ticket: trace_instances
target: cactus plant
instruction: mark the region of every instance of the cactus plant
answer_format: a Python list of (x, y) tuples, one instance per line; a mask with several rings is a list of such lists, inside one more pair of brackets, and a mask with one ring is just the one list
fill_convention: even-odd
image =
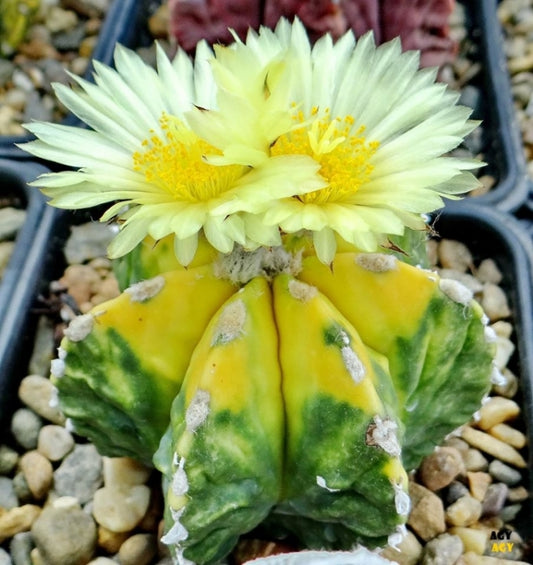
[(24, 146), (33, 154), (81, 169), (46, 174), (36, 181), (58, 207), (79, 208), (113, 201), (101, 220), (118, 219), (119, 233), (110, 248), (123, 293), (71, 322), (51, 369), (60, 406), (76, 430), (92, 439), (104, 455), (131, 455), (156, 466), (163, 475), (166, 524), (164, 537), (177, 563), (215, 564), (230, 551), (240, 535), (260, 525), (297, 536), (305, 547), (337, 550), (396, 543), (401, 538), (409, 510), (406, 474), (447, 435), (470, 418), (489, 389), (493, 349), (482, 310), (465, 287), (397, 258), (399, 240), (412, 261), (420, 256), (419, 239), (408, 232), (427, 228), (423, 214), (475, 186), (474, 162), (444, 155), (475, 127), (466, 109), (455, 105), (457, 97), (434, 83), (435, 73), (417, 70), (417, 55), (401, 53), (398, 41), (376, 48), (369, 35), (356, 42), (350, 33), (334, 44), (327, 35), (312, 48), (298, 20), (209, 53), (203, 44), (198, 47), (194, 66), (181, 50), (171, 63), (159, 49), (158, 72), (145, 66), (137, 56), (118, 46), (115, 71), (96, 63), (96, 85), (77, 78), (83, 93), (57, 86), (58, 97), (95, 130), (37, 123), (27, 126), (38, 138)]

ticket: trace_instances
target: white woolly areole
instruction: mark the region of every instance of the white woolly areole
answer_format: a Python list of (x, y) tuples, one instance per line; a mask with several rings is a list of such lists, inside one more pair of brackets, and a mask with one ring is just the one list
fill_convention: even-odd
[(79, 316), (78, 316), (71, 321), (68, 327), (64, 330), (64, 334), (69, 340), (73, 342), (77, 342), (81, 341), (87, 337), (92, 330), (94, 323), (94, 317), (90, 314), (84, 314)]
[(57, 354), (59, 359), (64, 360), (65, 360), (67, 356), (67, 352), (63, 347), (59, 346), (57, 349)]
[(270, 279), (281, 273), (296, 275), (301, 271), (301, 251), (294, 255), (281, 246), (271, 247), (260, 247), (253, 251), (246, 251), (240, 246), (235, 246), (231, 253), (220, 256), (214, 266), (214, 272), (216, 277), (227, 279), (236, 284), (245, 284), (257, 276), (261, 276)]
[(390, 455), (394, 457), (399, 457), (401, 453), (401, 448), (396, 433), (398, 426), (393, 420), (387, 418), (383, 420), (380, 415), (376, 415), (368, 427), (366, 433), (366, 445), (377, 446)]
[(73, 433), (77, 432), (76, 431), (75, 426), (72, 420), (73, 419), (67, 418), (65, 421), (65, 429), (70, 432)]
[(493, 343), (497, 342), (498, 338), (498, 337), (494, 329), (490, 326), (485, 326), (484, 329), (484, 334), (485, 340), (488, 344)]
[(209, 412), (210, 394), (206, 391), (199, 389), (196, 393), (188, 407), (185, 415), (186, 429), (191, 432), (193, 432), (206, 421)]
[(393, 482), (393, 486), (395, 493), (394, 497), (395, 505), (396, 512), (401, 516), (408, 516), (411, 506), (411, 501), (408, 493), (404, 490), (400, 484)]
[(180, 543), (188, 538), (188, 532), (186, 528), (181, 524), (180, 520), (185, 508), (181, 508), (181, 509), (177, 511), (170, 507), (171, 514), (174, 524), (166, 534), (161, 537), (161, 542), (167, 545), (179, 545)]
[(51, 390), (50, 398), (49, 403), (49, 407), (53, 408), (57, 408), (59, 405), (59, 392), (57, 388), (58, 387), (53, 386)]
[(365, 253), (357, 255), (355, 261), (359, 266), (368, 271), (380, 273), (381, 272), (385, 272), (397, 269), (397, 260), (395, 256), (382, 253)]
[(504, 386), (508, 383), (508, 379), (507, 378), (500, 370), (495, 364), (493, 364), (491, 373), (490, 377), (490, 381), (493, 385), (500, 386)]
[(241, 300), (235, 300), (225, 306), (220, 315), (217, 326), (215, 330), (211, 345), (228, 343), (236, 338), (242, 333), (246, 319), (246, 308), (244, 302)]
[(189, 488), (188, 478), (184, 469), (185, 462), (185, 458), (183, 457), (178, 460), (178, 465), (173, 475), (172, 479), (171, 488), (174, 495), (179, 496), (186, 494), (188, 492)]
[(160, 275), (153, 278), (136, 283), (127, 288), (124, 292), (128, 294), (132, 302), (144, 302), (157, 295), (163, 288), (166, 282), (163, 276)]
[(452, 300), (457, 303), (467, 306), (471, 302), (473, 298), (473, 292), (461, 283), (455, 280), (446, 278), (440, 280), (439, 285), (440, 290), (447, 296)]
[(395, 532), (394, 532), (388, 536), (387, 544), (392, 548), (397, 549), (398, 545), (404, 540), (407, 534), (407, 530), (406, 526), (402, 524), (396, 528)]
[(51, 361), (50, 372), (51, 376), (58, 379), (64, 376), (66, 365), (63, 359), (57, 358)]
[(341, 489), (331, 488), (327, 486), (325, 478), (317, 474), (316, 478), (316, 482), (318, 486), (330, 492), (339, 492), (340, 490)]
[(366, 370), (363, 364), (355, 352), (350, 346), (347, 345), (341, 348), (341, 352), (344, 364), (347, 370), (355, 383), (360, 383), (366, 374)]
[(288, 288), (290, 294), (294, 298), (302, 302), (307, 302), (312, 299), (317, 295), (318, 291), (316, 287), (307, 284), (293, 279), (289, 281)]

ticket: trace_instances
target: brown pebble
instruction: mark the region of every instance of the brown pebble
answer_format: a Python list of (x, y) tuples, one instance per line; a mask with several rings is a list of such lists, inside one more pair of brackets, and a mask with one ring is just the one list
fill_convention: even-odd
[(103, 549), (107, 552), (111, 554), (117, 553), (120, 547), (129, 536), (131, 532), (113, 532), (103, 526), (98, 526), (98, 532), (97, 543), (99, 547)]
[(492, 483), (492, 478), (490, 474), (485, 472), (467, 472), (467, 478), (468, 482), (470, 491), (473, 497), (482, 502), (486, 494), (488, 487)]
[(16, 534), (21, 532), (28, 531), (41, 512), (41, 507), (31, 504), (27, 504), (22, 506), (13, 508), (0, 515), (0, 543), (2, 543)]
[(428, 489), (421, 485), (411, 482), (409, 486), (409, 493), (411, 500), (411, 510), (408, 523), (418, 536), (424, 540), (427, 541), (442, 533), (446, 530), (445, 517), (443, 503), (440, 497)]
[(424, 485), (432, 491), (440, 490), (448, 485), (459, 475), (464, 473), (465, 469), (461, 454), (458, 450), (452, 447), (441, 447), (423, 459), (420, 468), (420, 477)]
[(53, 467), (49, 460), (43, 455), (37, 451), (33, 450), (25, 453), (19, 460), (19, 466), (25, 478), (29, 488), (33, 496), (36, 500), (42, 500), (49, 491), (53, 481)]

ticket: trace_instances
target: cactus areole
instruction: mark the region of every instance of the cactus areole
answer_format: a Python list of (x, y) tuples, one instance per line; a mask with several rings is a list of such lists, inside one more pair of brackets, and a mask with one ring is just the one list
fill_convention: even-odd
[(55, 87), (59, 99), (93, 129), (38, 123), (27, 126), (37, 139), (23, 146), (32, 154), (76, 168), (44, 175), (35, 181), (59, 208), (79, 208), (110, 203), (101, 220), (117, 219), (119, 232), (109, 248), (123, 293), (71, 322), (51, 369), (61, 408), (78, 434), (88, 436), (105, 456), (132, 456), (161, 470), (166, 504), (164, 541), (178, 564), (215, 564), (231, 551), (240, 536), (259, 526), (276, 535), (291, 534), (309, 549), (351, 550), (357, 544), (374, 547), (400, 542), (410, 510), (407, 474), (448, 435), (471, 418), (490, 387), (494, 348), (482, 310), (466, 287), (396, 258), (387, 248), (388, 240), (426, 229), (424, 214), (442, 206), (442, 197), (456, 198), (478, 183), (469, 171), (480, 163), (447, 155), (476, 124), (469, 119), (470, 110), (456, 105), (457, 96), (435, 82), (435, 71), (418, 71), (418, 54), (402, 51), (397, 40), (376, 48), (370, 34), (356, 40), (350, 32), (334, 43), (327, 35), (311, 47), (301, 23), (282, 20), (275, 30), (263, 29), (228, 47), (199, 45), (194, 63), (181, 50), (171, 62), (159, 47), (157, 71), (146, 66), (136, 54), (117, 46), (114, 70), (95, 62), (95, 84), (75, 77), (79, 88)]

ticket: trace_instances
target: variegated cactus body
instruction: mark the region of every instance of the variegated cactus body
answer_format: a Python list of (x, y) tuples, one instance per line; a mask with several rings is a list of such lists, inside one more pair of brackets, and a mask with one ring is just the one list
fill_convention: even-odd
[[(468, 420), (490, 387), (493, 346), (486, 337), (483, 312), (467, 290), (428, 271), (402, 263), (389, 254), (360, 254), (349, 248), (341, 249), (330, 267), (319, 262), (306, 243), (295, 238), (279, 248), (240, 252), (214, 260), (207, 246), (199, 263), (189, 269), (174, 268), (170, 248), (161, 245), (157, 261), (141, 250), (135, 264), (136, 272), (121, 271), (123, 284), (153, 275), (140, 289), (165, 281), (159, 292), (136, 302), (131, 299), (139, 284), (89, 313), (93, 329), (76, 341), (69, 330), (63, 344), (62, 376), (55, 378), (62, 409), (78, 430), (93, 438), (103, 453), (115, 455), (141, 454), (146, 462), (156, 451), (158, 437), (163, 435), (153, 461), (164, 477), (167, 529), (163, 539), (177, 557), (200, 563), (216, 563), (230, 551), (239, 536), (261, 524), (293, 533), (308, 547), (343, 549), (361, 543), (371, 546), (384, 545), (400, 532), (408, 516), (407, 473), (449, 433)], [(81, 402), (75, 390), (91, 395), (92, 403)], [(116, 412), (128, 418), (121, 428)], [(159, 275), (163, 265), (174, 270)]]

